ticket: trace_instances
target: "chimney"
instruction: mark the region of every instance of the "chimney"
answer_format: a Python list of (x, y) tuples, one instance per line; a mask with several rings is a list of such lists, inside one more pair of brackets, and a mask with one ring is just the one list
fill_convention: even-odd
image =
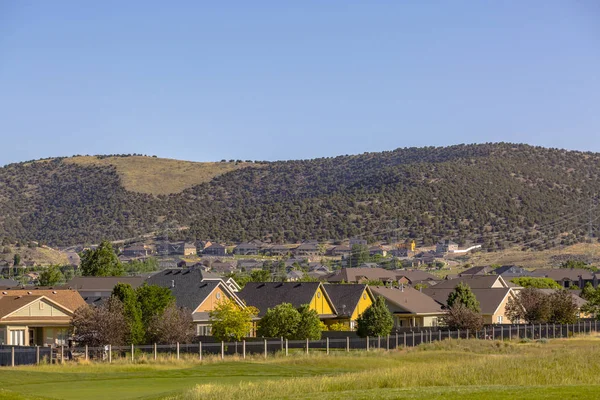
[(174, 288), (175, 286), (175, 280), (171, 280), (171, 288)]

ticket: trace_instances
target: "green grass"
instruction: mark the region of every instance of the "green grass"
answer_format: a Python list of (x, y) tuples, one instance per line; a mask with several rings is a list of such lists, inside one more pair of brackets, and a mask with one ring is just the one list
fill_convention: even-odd
[(131, 364), (121, 361), (115, 364), (83, 364), (49, 365), (0, 369), (0, 400), (9, 399), (172, 399), (176, 400), (245, 399), (443, 399), (563, 399), (600, 398), (600, 338), (584, 337), (567, 340), (553, 340), (548, 343), (530, 343), (454, 340), (420, 346), (406, 351), (336, 353), (328, 356), (323, 354), (280, 356), (267, 360), (233, 361), (205, 360), (202, 364), (190, 361)]

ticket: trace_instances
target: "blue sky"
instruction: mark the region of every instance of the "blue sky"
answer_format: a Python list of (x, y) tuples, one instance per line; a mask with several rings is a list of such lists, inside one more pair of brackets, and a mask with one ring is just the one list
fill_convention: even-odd
[(589, 0), (480, 2), (476, 1), (218, 1), (103, 1), (99, 2), (0, 0), (0, 164), (46, 157), (79, 154), (138, 153), (198, 161), (228, 159), (273, 160), (307, 158), (387, 150), (402, 147), (505, 141), (600, 152), (600, 2)]

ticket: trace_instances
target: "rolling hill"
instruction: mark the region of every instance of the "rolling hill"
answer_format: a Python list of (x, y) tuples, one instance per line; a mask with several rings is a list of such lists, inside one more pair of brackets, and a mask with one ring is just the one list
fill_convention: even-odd
[(586, 238), (589, 218), (597, 224), (595, 195), (600, 192), (600, 154), (542, 148), (519, 144), (499, 143), (443, 147), (405, 148), (391, 151), (306, 160), (259, 163), (243, 162), (197, 163), (140, 156), (104, 156), (60, 158), (7, 165), (0, 169), (0, 235), (13, 239), (38, 240), (57, 246), (96, 242), (104, 238), (116, 240), (177, 226), (190, 226), (175, 235), (182, 238), (239, 241), (254, 239), (291, 242), (308, 239), (337, 240), (358, 236), (373, 240), (416, 238), (421, 244), (431, 244), (441, 238), (452, 238), (461, 243), (476, 242), (491, 250), (504, 248), (517, 242), (538, 249), (579, 242)]

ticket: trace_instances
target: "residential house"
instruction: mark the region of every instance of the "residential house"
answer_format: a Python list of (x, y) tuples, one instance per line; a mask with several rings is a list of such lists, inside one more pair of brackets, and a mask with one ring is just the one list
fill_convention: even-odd
[(293, 254), (296, 256), (315, 256), (320, 254), (320, 251), (319, 246), (317, 242), (306, 242), (301, 244), (293, 250)]
[(324, 288), (332, 301), (337, 311), (337, 317), (333, 319), (329, 319), (324, 322), (329, 325), (335, 323), (341, 323), (345, 325), (348, 330), (355, 330), (358, 317), (374, 302), (374, 296), (368, 285), (363, 284), (326, 284)]
[(542, 277), (551, 278), (565, 288), (569, 288), (575, 285), (582, 289), (588, 282), (592, 284), (594, 288), (598, 288), (598, 275), (595, 273), (585, 269), (573, 268), (559, 268), (557, 269), (537, 269), (532, 272), (530, 276), (537, 277)]
[(502, 279), (502, 276), (491, 276), (480, 276), (464, 277), (440, 282), (436, 285), (430, 288), (423, 289), (422, 292), (435, 300), (443, 306), (447, 306), (447, 300), (449, 295), (459, 283), (464, 283), (468, 285), (478, 301), (479, 301), (482, 315), (486, 324), (501, 323), (512, 323), (505, 313), (505, 308), (509, 298), (514, 297), (515, 293), (512, 287)]
[(226, 262), (216, 261), (210, 264), (211, 272), (219, 274), (225, 274), (235, 272), (237, 269), (236, 264), (232, 262)]
[(258, 245), (257, 245), (253, 243), (240, 243), (233, 249), (233, 253), (239, 255), (258, 255), (260, 250)]
[(275, 256), (283, 256), (288, 255), (293, 253), (294, 248), (286, 245), (272, 245), (272, 246), (265, 249), (264, 248), (264, 252), (266, 255)]
[(148, 284), (169, 288), (176, 300), (177, 306), (186, 308), (191, 312), (197, 335), (210, 335), (211, 330), (210, 311), (214, 310), (218, 302), (227, 298), (232, 300), (241, 307), (245, 307), (244, 303), (239, 298), (222, 279), (215, 278), (213, 274), (205, 277), (201, 270), (195, 268), (183, 269), (185, 270), (175, 269), (163, 270), (147, 279)]
[(115, 286), (119, 283), (129, 284), (135, 289), (143, 284), (145, 280), (145, 278), (139, 276), (129, 277), (102, 277), (78, 276), (73, 278), (65, 285), (77, 291), (87, 304), (96, 306), (101, 304), (110, 297)]
[(159, 254), (164, 255), (178, 255), (183, 256), (196, 255), (197, 253), (196, 244), (190, 243), (181, 241), (179, 242), (164, 242), (157, 245), (157, 250)]
[(492, 273), (497, 275), (502, 276), (505, 281), (509, 281), (514, 278), (527, 277), (531, 276), (532, 272), (525, 269), (521, 267), (514, 265), (508, 265), (502, 266), (497, 268), (492, 271)]
[(250, 272), (254, 270), (261, 270), (263, 266), (263, 262), (252, 259), (248, 260), (244, 259), (242, 260), (238, 260), (238, 268), (243, 271)]
[(288, 282), (295, 282), (300, 280), (304, 277), (305, 273), (301, 271), (296, 270), (292, 270), (286, 274), (286, 278)]
[(142, 257), (146, 257), (152, 254), (152, 250), (149, 246), (142, 244), (138, 245), (134, 245), (123, 248), (122, 255), (125, 257), (133, 258)]
[(338, 283), (342, 282), (351, 283), (365, 283), (369, 281), (374, 281), (378, 280), (383, 282), (392, 284), (396, 282), (396, 273), (393, 271), (387, 270), (380, 268), (342, 268), (341, 270), (334, 273), (327, 277), (327, 281), (331, 283)]
[(75, 310), (86, 304), (77, 291), (66, 289), (49, 289), (36, 287), (28, 289), (5, 289), (0, 292), (0, 344), (34, 346), (50, 346), (65, 345), (68, 338), (72, 334), (71, 321)]
[(350, 256), (352, 251), (350, 246), (343, 245), (339, 245), (334, 247), (329, 250), (329, 254), (333, 256), (340, 256), (345, 257)]
[(450, 252), (458, 250), (459, 247), (458, 244), (450, 240), (442, 240), (436, 244), (436, 254), (440, 255), (444, 255)]
[(237, 294), (247, 305), (256, 307), (259, 311), (258, 317), (264, 316), (267, 310), (283, 303), (290, 303), (296, 308), (306, 304), (313, 310), (317, 312), (321, 320), (325, 320), (335, 318), (337, 314), (336, 309), (323, 286), (320, 282), (250, 282)]
[(369, 248), (369, 252), (370, 256), (373, 256), (378, 255), (384, 257), (387, 255), (387, 250), (384, 249), (383, 246), (377, 245), (379, 246), (373, 246)]
[(493, 268), (489, 266), (476, 266), (468, 269), (459, 273), (459, 276), (464, 276), (483, 275), (487, 275), (492, 273), (493, 272)]
[[(593, 318), (593, 316), (581, 312), (582, 307), (587, 304), (587, 300), (584, 299), (578, 295), (578, 291), (569, 290), (568, 293), (572, 298), (577, 307), (578, 311), (578, 318)], [(557, 292), (559, 289), (537, 289), (547, 295), (551, 295)]]
[(425, 284), (428, 286), (432, 286), (436, 284), (442, 280), (440, 278), (427, 272), (419, 270), (395, 270), (396, 278), (399, 285), (409, 285), (414, 286), (417, 284)]
[(19, 286), (21, 284), (17, 281), (12, 279), (4, 279), (0, 278), (0, 288), (11, 288)]
[(385, 300), (386, 304), (393, 316), (395, 328), (412, 327), (421, 327), (438, 326), (439, 320), (445, 313), (440, 304), (430, 297), (416, 289), (402, 285), (398, 288), (376, 287), (370, 287), (375, 296), (382, 296)]
[(226, 247), (220, 244), (216, 243), (213, 243), (204, 248), (203, 253), (203, 254), (207, 255), (216, 256), (224, 256), (227, 254)]

